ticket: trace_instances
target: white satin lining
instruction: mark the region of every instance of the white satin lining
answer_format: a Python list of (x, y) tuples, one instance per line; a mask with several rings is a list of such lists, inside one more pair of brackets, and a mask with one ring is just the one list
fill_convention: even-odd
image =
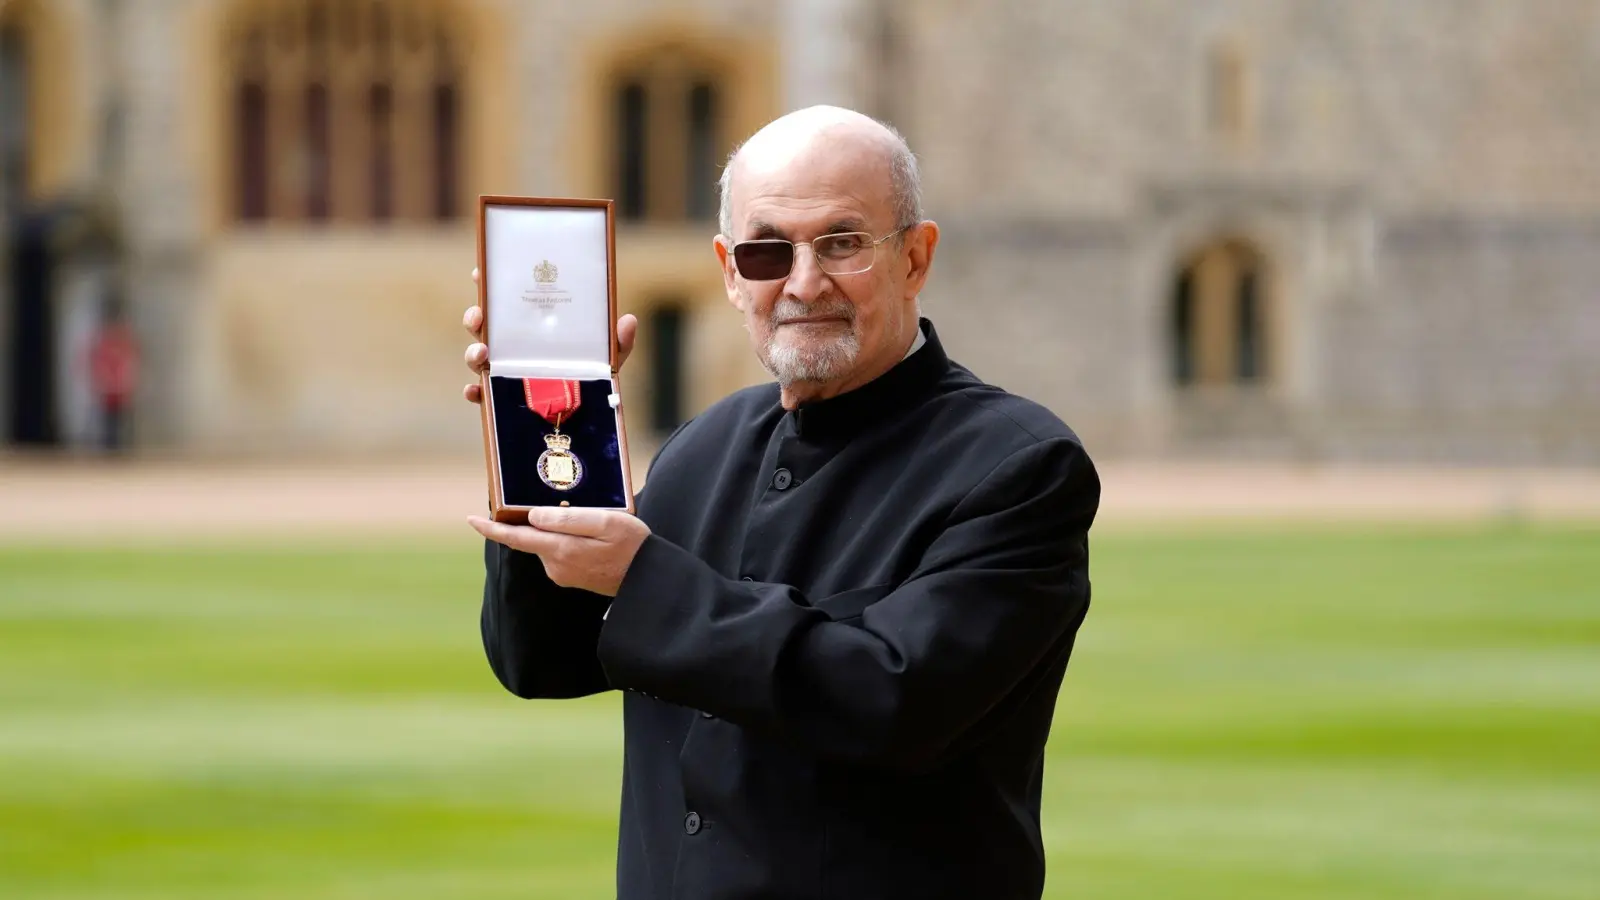
[(609, 379), (612, 373), (608, 363), (585, 360), (491, 360), (489, 369), (491, 376), (529, 378)]

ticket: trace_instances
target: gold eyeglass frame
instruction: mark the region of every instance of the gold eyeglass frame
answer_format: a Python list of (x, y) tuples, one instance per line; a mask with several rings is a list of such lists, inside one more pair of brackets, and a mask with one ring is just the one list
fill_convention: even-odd
[[(874, 240), (869, 232), (842, 232), (825, 234), (807, 241), (796, 242), (778, 238), (766, 238), (741, 241), (732, 245), (729, 251), (734, 261), (735, 271), (747, 281), (778, 281), (792, 274), (795, 263), (798, 259), (798, 247), (802, 245), (808, 246), (820, 270), (831, 277), (839, 277), (861, 274), (871, 270), (875, 264), (878, 245), (914, 227), (921, 223), (914, 223), (903, 226)], [(789, 269), (783, 275), (768, 279), (753, 279), (746, 276), (738, 266), (736, 251), (741, 246), (757, 244), (789, 244), (797, 251), (792, 255)], [(823, 258), (817, 253), (815, 242), (827, 239), (835, 239), (859, 234), (865, 238), (865, 246), (872, 248), (872, 259), (865, 268), (844, 272), (829, 272), (823, 265)]]

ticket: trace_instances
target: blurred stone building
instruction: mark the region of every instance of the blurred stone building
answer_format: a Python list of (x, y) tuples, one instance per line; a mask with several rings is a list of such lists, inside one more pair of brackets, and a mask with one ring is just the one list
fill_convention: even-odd
[(134, 422), (143, 448), (239, 453), (451, 452), (478, 447), (477, 416), (461, 399), (461, 309), (471, 301), (478, 192), (614, 197), (619, 203), (619, 303), (643, 320), (641, 347), (624, 376), (632, 435), (657, 435), (734, 388), (762, 380), (711, 254), (719, 166), (732, 145), (775, 114), (820, 101), (853, 106), (895, 123), (922, 157), (929, 213), (945, 230), (925, 308), (957, 358), (990, 380), (1049, 404), (1103, 454), (1594, 463), (1600, 454), (1600, 0), (785, 0), (0, 0), (0, 416), (7, 442), (73, 445), (92, 430), (80, 348), (105, 309), (126, 308), (145, 350)]

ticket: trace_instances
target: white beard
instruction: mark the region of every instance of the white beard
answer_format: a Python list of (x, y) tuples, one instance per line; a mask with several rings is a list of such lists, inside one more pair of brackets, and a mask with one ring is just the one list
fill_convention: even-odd
[[(780, 298), (768, 319), (768, 337), (763, 343), (759, 356), (765, 368), (784, 386), (799, 383), (823, 383), (839, 379), (848, 373), (859, 355), (860, 343), (854, 329), (855, 308), (847, 303), (823, 300), (811, 306), (786, 298)], [(791, 331), (787, 333), (779, 324), (790, 319), (819, 314), (841, 316), (849, 325), (850, 330), (835, 337), (807, 339)]]

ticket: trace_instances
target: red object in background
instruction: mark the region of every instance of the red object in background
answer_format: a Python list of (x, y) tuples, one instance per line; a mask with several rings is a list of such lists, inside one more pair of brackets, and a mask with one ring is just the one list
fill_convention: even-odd
[(97, 336), (90, 350), (90, 370), (93, 389), (105, 408), (119, 409), (128, 403), (137, 388), (138, 366), (138, 348), (131, 330), (127, 325), (118, 323), (106, 326)]

